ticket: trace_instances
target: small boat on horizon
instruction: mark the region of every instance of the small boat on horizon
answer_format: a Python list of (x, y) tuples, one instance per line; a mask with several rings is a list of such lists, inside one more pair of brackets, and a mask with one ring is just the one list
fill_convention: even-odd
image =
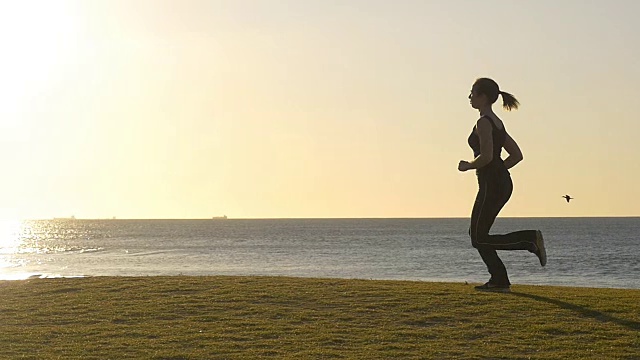
[(213, 220), (226, 220), (227, 218), (227, 216), (225, 215), (222, 216), (212, 217)]
[(73, 215), (69, 217), (54, 217), (53, 220), (73, 220), (77, 219)]

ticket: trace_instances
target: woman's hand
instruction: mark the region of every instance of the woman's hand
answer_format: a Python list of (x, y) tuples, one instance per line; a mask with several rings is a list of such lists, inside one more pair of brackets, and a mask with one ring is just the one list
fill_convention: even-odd
[(464, 172), (468, 170), (472, 169), (471, 165), (469, 162), (462, 160), (459, 162), (458, 169), (459, 171)]

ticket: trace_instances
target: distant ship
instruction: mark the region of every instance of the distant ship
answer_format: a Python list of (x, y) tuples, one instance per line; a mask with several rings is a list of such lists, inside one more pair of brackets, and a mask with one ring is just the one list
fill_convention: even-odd
[(73, 215), (69, 217), (54, 217), (53, 220), (73, 220), (77, 219)]
[(219, 216), (211, 218), (214, 220), (226, 220), (227, 218), (227, 216), (225, 215), (221, 216)]

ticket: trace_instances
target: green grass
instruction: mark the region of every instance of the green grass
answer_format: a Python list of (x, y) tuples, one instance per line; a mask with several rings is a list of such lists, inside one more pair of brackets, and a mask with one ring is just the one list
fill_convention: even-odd
[(0, 282), (0, 359), (247, 359), (262, 358), (285, 359), (640, 359), (640, 290), (601, 289), (514, 285), (510, 294), (476, 292), (471, 285), (452, 283), (263, 277), (103, 277), (68, 279), (42, 279)]

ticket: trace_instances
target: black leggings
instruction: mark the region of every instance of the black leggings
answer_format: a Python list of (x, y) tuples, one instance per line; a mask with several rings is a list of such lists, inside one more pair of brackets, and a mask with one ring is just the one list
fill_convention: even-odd
[(491, 276), (490, 282), (495, 284), (504, 285), (510, 284), (505, 266), (497, 254), (496, 250), (527, 250), (531, 252), (535, 251), (536, 230), (523, 230), (501, 235), (489, 235), (489, 231), (500, 211), (510, 198), (513, 190), (513, 185), (510, 175), (506, 170), (500, 171), (491, 170), (483, 173), (478, 173), (479, 190), (473, 207), (469, 232), (471, 238), (472, 246), (478, 250)]

